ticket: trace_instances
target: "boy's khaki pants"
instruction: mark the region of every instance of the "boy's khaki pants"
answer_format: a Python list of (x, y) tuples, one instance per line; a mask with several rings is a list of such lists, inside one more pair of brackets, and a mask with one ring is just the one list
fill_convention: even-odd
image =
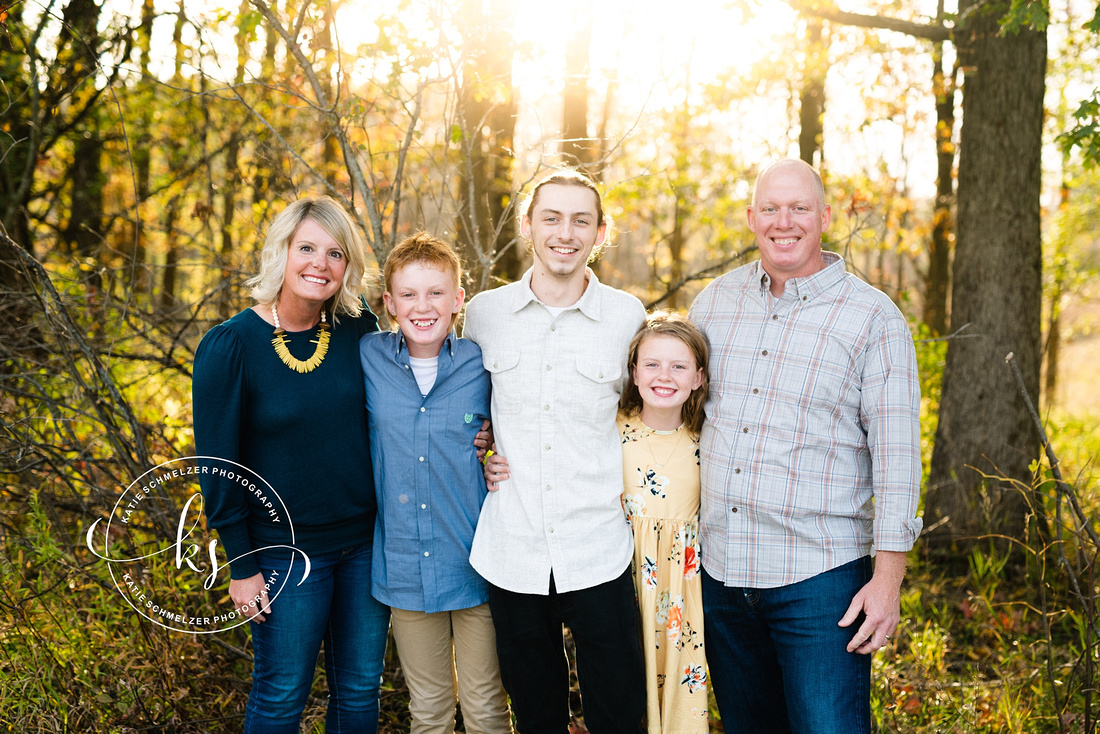
[(512, 728), (506, 693), (501, 682), (497, 657), (495, 632), (488, 604), (483, 604), (469, 609), (432, 613), (392, 609), (392, 624), (399, 657), (410, 695), (411, 734), (453, 734), (456, 696), (460, 703), (467, 734), (511, 734)]

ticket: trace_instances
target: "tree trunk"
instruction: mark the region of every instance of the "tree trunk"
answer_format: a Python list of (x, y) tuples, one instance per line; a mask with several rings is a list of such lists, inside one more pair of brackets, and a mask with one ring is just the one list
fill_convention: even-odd
[[(0, 33), (0, 78), (4, 79), (7, 101), (0, 111), (0, 126), (6, 131), (5, 138), (0, 144), (0, 234), (6, 234), (16, 245), (35, 255), (26, 205), (32, 188), (37, 136), (34, 123), (37, 111), (32, 112), (29, 80), (26, 69), (26, 49), (14, 45), (13, 40), (26, 37), (26, 30), (21, 17), (26, 5), (14, 4), (8, 10), (5, 32)], [(22, 365), (7, 355), (33, 349), (32, 345), (45, 343), (36, 324), (37, 311), (33, 289), (24, 276), (22, 259), (14, 249), (0, 242), (0, 344), (5, 358), (0, 360), (0, 375), (7, 376), (22, 370)]]
[[(169, 312), (177, 306), (178, 280), (178, 268), (180, 244), (177, 230), (180, 213), (180, 194), (171, 197), (166, 208), (164, 217), (165, 249), (165, 261), (161, 274), (160, 288), (155, 291), (155, 306), (159, 312)], [(180, 85), (184, 84), (182, 71), (186, 56), (187, 49), (183, 41), (183, 33), (187, 20), (185, 10), (185, 0), (180, 0), (174, 25), (172, 40), (175, 57), (174, 71), (172, 79), (175, 84)], [(186, 154), (183, 144), (170, 147), (167, 152), (170, 170), (178, 170)], [(219, 283), (225, 283), (225, 279), (220, 279)]]
[[(322, 10), (321, 26), (316, 36), (316, 53), (319, 58), (319, 77), (330, 100), (338, 99), (337, 59), (332, 39), (332, 27), (334, 22), (333, 5), (330, 1), (319, 4)], [(325, 130), (322, 153), (323, 171), (331, 184), (337, 181), (342, 164), (342, 157), (338, 137), (333, 131)], [(338, 124), (335, 119), (329, 118), (329, 123)]]
[(88, 124), (77, 129), (78, 136), (73, 151), (73, 160), (66, 177), (71, 187), (70, 217), (63, 233), (64, 242), (74, 256), (82, 258), (93, 257), (99, 254), (104, 235), (103, 211), (103, 191), (105, 175), (102, 170), (103, 141), (93, 117)]
[(588, 168), (595, 182), (602, 183), (604, 169), (607, 164), (607, 156), (610, 148), (608, 136), (608, 130), (613, 108), (617, 86), (617, 72), (612, 69), (612, 76), (608, 80), (604, 96), (603, 106), (594, 144), (594, 163)]
[[(0, 110), (0, 125), (5, 130), (4, 141), (0, 145), (0, 224), (17, 244), (34, 253), (26, 207), (33, 179), (38, 135), (37, 126), (38, 111), (31, 109), (30, 103), (33, 98), (27, 73), (28, 50), (12, 43), (29, 35), (21, 17), (26, 5), (19, 3), (8, 6), (5, 22), (6, 31), (0, 34), (0, 75), (5, 85), (5, 104)], [(18, 261), (12, 261), (7, 265), (0, 265), (0, 288), (6, 289), (25, 280), (18, 273)]]
[(1045, 354), (1046, 365), (1043, 394), (1047, 405), (1055, 403), (1059, 369), (1062, 338), (1061, 322), (1062, 300), (1065, 293), (1068, 270), (1065, 253), (1072, 241), (1071, 218), (1069, 212), (1071, 188), (1066, 169), (1069, 164), (1068, 155), (1063, 155), (1063, 176), (1060, 189), (1059, 209), (1059, 225), (1053, 260), (1053, 280), (1050, 295), (1050, 310)]
[(803, 70), (803, 84), (801, 89), (799, 118), (800, 124), (799, 140), (800, 158), (810, 165), (820, 167), (822, 160), (823, 132), (823, 119), (825, 95), (824, 87), (828, 62), (827, 45), (823, 40), (823, 22), (816, 18), (808, 18), (806, 26), (805, 58)]
[(593, 28), (593, 16), (589, 8), (578, 20), (579, 24), (565, 46), (565, 75), (563, 99), (563, 118), (561, 152), (565, 163), (583, 170), (594, 160), (593, 142), (588, 136), (588, 84), (590, 51)]
[[(270, 132), (265, 126), (252, 123), (248, 127), (253, 148), (252, 167), (254, 171), (250, 184), (250, 207), (254, 212), (259, 204), (271, 201), (275, 198), (269, 187), (276, 176), (272, 171), (277, 153), (269, 142)], [(274, 77), (276, 69), (276, 58), (279, 41), (279, 36), (275, 29), (264, 25), (264, 51), (261, 63), (261, 82), (270, 83)], [(269, 5), (274, 13), (278, 13), (278, 2), (273, 0)]]
[(126, 261), (125, 265), (130, 278), (129, 287), (131, 294), (148, 297), (150, 289), (150, 273), (147, 262), (146, 245), (148, 235), (145, 224), (146, 203), (150, 196), (151, 188), (151, 152), (153, 148), (153, 114), (156, 107), (157, 86), (150, 68), (152, 35), (155, 12), (153, 0), (143, 0), (140, 23), (137, 32), (141, 78), (135, 91), (135, 98), (138, 106), (133, 155), (136, 184), (133, 237), (119, 242)]
[[(681, 205), (680, 192), (676, 190), (676, 198), (674, 203), (673, 228), (669, 240), (670, 271), (668, 283), (674, 285), (682, 282), (684, 277), (683, 252), (686, 239), (684, 228), (685, 211)], [(680, 310), (681, 290), (671, 292), (667, 300), (667, 308), (674, 310)]]
[(523, 273), (522, 246), (519, 241), (515, 206), (520, 200), (513, 191), (514, 137), (517, 107), (511, 80), (511, 57), (506, 64), (507, 88), (508, 94), (505, 100), (489, 112), (490, 127), (495, 133), (496, 154), (493, 158), (492, 174), (488, 182), (488, 199), (490, 220), (497, 225), (493, 251), (498, 260), (492, 272), (504, 282), (511, 282), (519, 279)]
[(933, 226), (928, 253), (929, 260), (924, 282), (923, 320), (935, 337), (948, 334), (949, 322), (947, 303), (950, 284), (951, 238), (952, 227), (951, 208), (954, 199), (954, 145), (952, 141), (957, 65), (952, 70), (950, 78), (943, 74), (942, 43), (935, 43), (933, 53), (933, 88), (936, 98), (937, 191), (933, 217)]
[(464, 52), (466, 57), (461, 94), (465, 159), (459, 183), (459, 216), (458, 237), (469, 275), (468, 282), (471, 294), (484, 289), (492, 272), (505, 281), (516, 280), (520, 274), (520, 261), (514, 221), (512, 178), (512, 142), (514, 133), (516, 104), (512, 82), (513, 45), (509, 31), (514, 11), (512, 4), (497, 0), (490, 4), (486, 15), (479, 0), (465, 0), (463, 7), (465, 31)]
[[(104, 235), (102, 191), (106, 180), (102, 170), (103, 143), (95, 110), (74, 130), (75, 136), (72, 164), (66, 177), (71, 191), (69, 219), (62, 233), (65, 244), (74, 255), (84, 258), (98, 256)], [(90, 0), (73, 0), (65, 7), (58, 47), (58, 60), (65, 62), (67, 72), (73, 74), (86, 73), (97, 65), (99, 7)]]
[[(241, 143), (241, 134), (236, 130), (231, 130), (227, 144), (225, 178), (222, 185), (222, 217), (220, 231), (220, 248), (219, 257), (221, 268), (226, 271), (234, 266), (234, 234), (233, 225), (236, 212), (236, 201), (240, 185), (239, 158)], [(234, 83), (239, 89), (245, 81), (245, 68), (248, 61), (249, 37), (242, 18), (249, 10), (248, 0), (242, 0), (239, 12), (238, 27), (236, 37), (237, 61)], [(229, 289), (222, 289), (218, 302), (219, 317), (227, 320), (234, 312), (232, 295)]]
[[(180, 244), (177, 232), (179, 215), (179, 196), (173, 196), (166, 207), (164, 226), (166, 237), (166, 248), (165, 263), (162, 275), (162, 284), (157, 294), (156, 304), (158, 311), (167, 312), (173, 309), (178, 303), (177, 293), (178, 289), (178, 268)], [(219, 287), (224, 288), (227, 283), (223, 280)]]
[(983, 479), (982, 472), (1030, 483), (1029, 463), (1040, 455), (1037, 437), (1004, 357), (1013, 352), (1033, 400), (1039, 388), (1041, 298), (1040, 167), (1046, 56), (1046, 32), (1027, 29), (1001, 35), (998, 23), (1008, 3), (985, 5), (978, 0), (963, 0), (958, 13), (965, 25), (954, 34), (965, 79), (959, 169), (957, 236), (952, 293), (952, 325), (956, 329), (969, 324), (966, 334), (976, 337), (952, 340), (948, 346), (939, 418), (926, 500), (925, 525), (939, 527), (928, 540), (935, 546), (993, 531), (1018, 536), (1023, 530), (1027, 504), (1020, 492), (1005, 481)]

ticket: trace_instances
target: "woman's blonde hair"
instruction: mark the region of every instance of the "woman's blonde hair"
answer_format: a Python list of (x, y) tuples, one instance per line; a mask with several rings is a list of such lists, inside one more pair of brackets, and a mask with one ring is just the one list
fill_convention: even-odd
[(651, 313), (631, 340), (628, 353), (629, 378), (621, 394), (619, 407), (626, 415), (634, 415), (640, 412), (642, 405), (641, 395), (634, 380), (640, 346), (647, 337), (659, 335), (671, 336), (683, 342), (692, 354), (698, 368), (702, 368), (702, 380), (700, 386), (693, 391), (681, 408), (684, 425), (696, 436), (700, 433), (705, 417), (704, 409), (709, 387), (708, 367), (709, 363), (709, 348), (705, 336), (686, 318), (677, 313), (661, 310)]
[(362, 307), (360, 296), (364, 289), (367, 263), (363, 240), (352, 218), (338, 202), (327, 196), (301, 198), (289, 205), (274, 219), (269, 227), (261, 253), (260, 273), (244, 283), (251, 288), (251, 295), (261, 305), (269, 307), (277, 302), (284, 281), (289, 245), (300, 225), (307, 220), (313, 221), (336, 241), (346, 258), (346, 266), (340, 289), (324, 306), (335, 322), (337, 314), (359, 315)]

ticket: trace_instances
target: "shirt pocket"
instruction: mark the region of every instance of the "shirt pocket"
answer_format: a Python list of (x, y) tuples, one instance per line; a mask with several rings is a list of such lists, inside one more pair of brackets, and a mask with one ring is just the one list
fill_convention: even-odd
[(524, 386), (519, 366), (520, 354), (519, 350), (498, 350), (494, 351), (483, 351), (482, 359), (484, 368), (492, 374), (492, 396), (495, 407), (503, 415), (517, 414), (521, 411), (523, 400), (529, 397), (529, 390)]
[(622, 363), (618, 360), (597, 359), (589, 357), (576, 357), (576, 371), (582, 379), (577, 380), (578, 388), (575, 405), (579, 419), (591, 422), (600, 422), (606, 420), (614, 421), (619, 399), (619, 383), (622, 372)]
[(481, 426), (482, 420), (479, 416), (480, 408), (474, 404), (476, 401), (459, 397), (450, 397), (445, 404), (443, 417), (444, 425), (444, 434), (461, 446), (468, 448), (471, 453), (477, 451), (473, 444), (475, 435)]
[(819, 358), (814, 360), (808, 367), (803, 384), (800, 409), (827, 416), (842, 414), (854, 415), (859, 409), (859, 377), (854, 368), (854, 362), (848, 350), (839, 345), (830, 343)]

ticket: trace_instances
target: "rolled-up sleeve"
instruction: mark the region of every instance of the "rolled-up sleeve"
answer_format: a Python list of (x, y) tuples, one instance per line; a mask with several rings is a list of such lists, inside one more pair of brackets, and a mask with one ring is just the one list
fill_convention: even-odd
[(875, 512), (873, 533), (875, 549), (885, 551), (909, 551), (922, 529), (924, 522), (917, 516), (921, 476), (920, 433), (920, 386), (914, 344), (907, 325), (900, 316), (887, 318), (882, 328), (867, 346), (862, 385), (862, 417), (867, 433), (867, 442), (871, 457)]

